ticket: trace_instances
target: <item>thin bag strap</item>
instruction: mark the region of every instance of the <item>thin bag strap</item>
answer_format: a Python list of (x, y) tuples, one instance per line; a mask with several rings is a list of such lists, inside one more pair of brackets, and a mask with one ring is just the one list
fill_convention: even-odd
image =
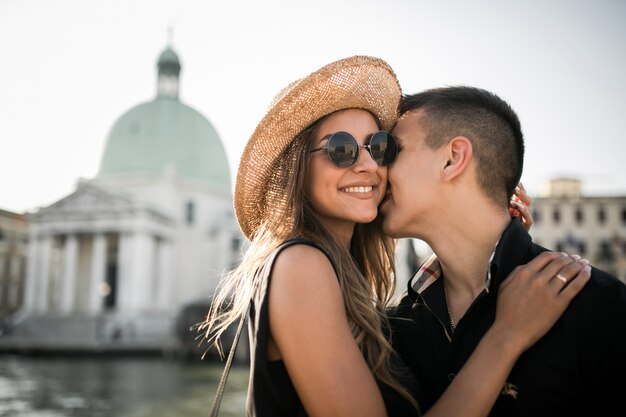
[(251, 301), (252, 300), (248, 300), (248, 305), (245, 312), (240, 319), (238, 327), (228, 356), (227, 361), (220, 380), (216, 395), (211, 412), (210, 417), (217, 417), (225, 387), (236, 349), (243, 327), (245, 320), (245, 318), (248, 314), (250, 309)]
[[(213, 405), (211, 411), (210, 417), (217, 417), (223, 394), (230, 370), (234, 356), (243, 327), (245, 320), (249, 313), (252, 299), (252, 297), (248, 300), (245, 313), (241, 316), (237, 330), (220, 380)], [(314, 246), (321, 250), (318, 245), (309, 240), (298, 238), (287, 241), (283, 243), (272, 252), (266, 259), (263, 265), (255, 275), (252, 285), (253, 289), (252, 294), (255, 294), (256, 288), (266, 275), (271, 274), (271, 268), (277, 255), (285, 248), (298, 243), (303, 243)]]

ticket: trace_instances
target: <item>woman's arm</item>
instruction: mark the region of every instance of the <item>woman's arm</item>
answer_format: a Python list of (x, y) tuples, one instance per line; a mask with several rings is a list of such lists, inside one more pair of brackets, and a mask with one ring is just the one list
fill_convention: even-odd
[(335, 273), (329, 261), (323, 253), (311, 246), (297, 245), (285, 249), (275, 261), (269, 292), (269, 319), (272, 338), (268, 347), (270, 359), (282, 359), (302, 403), (309, 416), (386, 416), (383, 399), (373, 376), (350, 330), (340, 287)]
[[(518, 357), (544, 335), (552, 326), (565, 310), (571, 301), (590, 279), (590, 269), (585, 262), (559, 253), (545, 252), (526, 265), (517, 267), (502, 284), (499, 293), (495, 322), (482, 339), (474, 352), (439, 400), (423, 417), (453, 416), (476, 417), (487, 415), (498, 397), (509, 373)], [(567, 285), (554, 277), (558, 274), (568, 279)]]

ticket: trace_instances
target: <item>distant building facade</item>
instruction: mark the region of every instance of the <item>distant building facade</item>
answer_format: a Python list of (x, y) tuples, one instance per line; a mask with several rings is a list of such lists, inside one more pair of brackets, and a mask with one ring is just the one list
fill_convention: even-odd
[(22, 307), (24, 296), (25, 281), (28, 249), (29, 221), (26, 215), (0, 209), (0, 319), (16, 312)]
[(534, 223), (530, 232), (535, 242), (548, 248), (573, 254), (578, 254), (588, 259), (593, 265), (614, 275), (626, 283), (626, 196), (591, 197), (582, 195), (580, 180), (564, 178), (552, 180), (547, 185), (544, 196), (533, 199), (532, 208)]
[[(549, 249), (580, 255), (589, 260), (593, 266), (605, 270), (626, 283), (626, 196), (591, 197), (582, 195), (581, 183), (578, 179), (562, 178), (549, 181), (540, 197), (533, 197), (532, 209), (534, 221), (530, 233), (534, 242)], [(396, 296), (401, 295), (406, 289), (407, 280), (417, 271), (417, 267), (432, 254), (432, 249), (423, 241), (416, 239), (399, 239), (396, 258), (398, 281)]]
[(177, 347), (176, 319), (185, 306), (196, 303), (208, 304), (222, 274), (239, 262), (243, 238), (236, 221), (232, 205), (230, 170), (224, 149), (216, 130), (205, 117), (179, 100), (180, 60), (170, 47), (159, 56), (157, 94), (155, 99), (132, 108), (121, 116), (109, 131), (98, 174), (95, 178), (79, 182), (76, 191), (61, 200), (30, 215), (30, 241), (26, 282), (23, 308), (13, 321), (14, 343), (28, 344), (31, 339), (50, 348), (142, 349), (164, 349)]

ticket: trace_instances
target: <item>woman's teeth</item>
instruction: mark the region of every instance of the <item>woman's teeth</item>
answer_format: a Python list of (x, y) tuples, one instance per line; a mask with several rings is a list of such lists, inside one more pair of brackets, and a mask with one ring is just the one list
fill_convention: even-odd
[(340, 190), (346, 192), (351, 193), (365, 193), (370, 192), (374, 189), (373, 188), (372, 186), (368, 186), (366, 187), (351, 187), (342, 189)]

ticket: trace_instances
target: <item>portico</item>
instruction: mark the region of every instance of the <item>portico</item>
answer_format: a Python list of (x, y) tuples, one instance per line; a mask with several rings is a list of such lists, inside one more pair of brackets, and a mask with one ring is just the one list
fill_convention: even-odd
[[(131, 204), (130, 200), (124, 199), (90, 185), (85, 185), (74, 194), (34, 216), (31, 232), (31, 254), (25, 307), (27, 311), (68, 315), (76, 313), (99, 314), (103, 312), (117, 312), (128, 313), (144, 311), (167, 311), (174, 303), (174, 294), (168, 283), (172, 275), (171, 254), (173, 250), (171, 220), (156, 211)], [(111, 203), (117, 198), (116, 211), (110, 212)]]

